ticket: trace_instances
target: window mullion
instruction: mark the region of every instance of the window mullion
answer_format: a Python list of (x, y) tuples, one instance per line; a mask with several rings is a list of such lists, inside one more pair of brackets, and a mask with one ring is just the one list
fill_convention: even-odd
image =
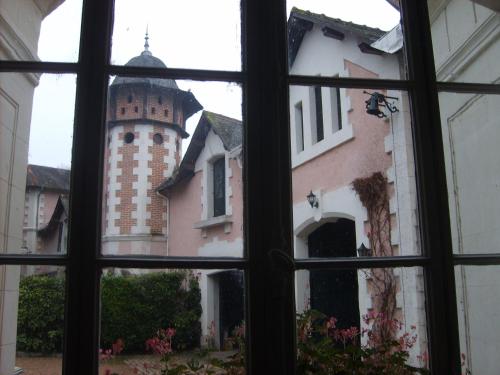
[(293, 374), (295, 370), (295, 339), (294, 332), (295, 322), (293, 290), (293, 272), (285, 259), (292, 255), (291, 244), (290, 179), (287, 80), (286, 21), (285, 1), (252, 0), (244, 2), (244, 38), (246, 42), (246, 59), (245, 64), (247, 76), (245, 91), (246, 136), (245, 141), (246, 188), (245, 192), (246, 222), (245, 228), (249, 267), (247, 274), (248, 293), (247, 297), (248, 343), (249, 352), (248, 369), (250, 374)]
[(98, 251), (100, 231), (100, 219), (101, 153), (104, 135), (103, 129), (107, 87), (107, 76), (105, 66), (108, 60), (113, 0), (85, 0), (83, 6), (82, 30), (81, 34), (79, 71), (77, 82), (76, 106), (71, 187), (69, 249), (69, 265), (67, 271), (67, 297), (64, 374), (77, 374), (88, 375), (97, 373), (98, 320), (97, 322), (99, 271), (96, 266), (96, 258)]
[(416, 170), (423, 255), (429, 256), (430, 265), (425, 268), (426, 301), (431, 368), (433, 374), (460, 374), (460, 356), (457, 311), (448, 204), (444, 156), (433, 55), (429, 19), (426, 1), (404, 0), (402, 4), (402, 15), (405, 28), (405, 41), (410, 78), (415, 84), (410, 90), (411, 106), (414, 128)]

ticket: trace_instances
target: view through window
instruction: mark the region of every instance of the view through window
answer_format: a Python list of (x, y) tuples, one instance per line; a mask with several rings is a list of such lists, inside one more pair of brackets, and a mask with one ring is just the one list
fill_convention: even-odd
[[(50, 375), (74, 372), (104, 374), (254, 374), (265, 371), (302, 374), (381, 373), (416, 374), (496, 374), (495, 354), (500, 350), (496, 329), (499, 250), (495, 247), (498, 236), (498, 120), (494, 112), (500, 94), (498, 65), (500, 20), (495, 0), (427, 0), (427, 6), (399, 0), (241, 2), (237, 0), (168, 2), (162, 1), (27, 0), (0, 3), (0, 77), (0, 374)], [(434, 57), (433, 66), (416, 41), (424, 41)], [(430, 38), (419, 32), (430, 24)]]

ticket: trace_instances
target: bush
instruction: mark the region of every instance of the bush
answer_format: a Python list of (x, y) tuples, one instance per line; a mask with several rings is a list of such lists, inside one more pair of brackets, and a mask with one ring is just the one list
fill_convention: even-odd
[[(201, 295), (197, 279), (183, 271), (126, 276), (104, 275), (101, 284), (101, 348), (111, 348), (116, 339), (122, 339), (125, 345), (124, 352), (132, 353), (145, 352), (145, 341), (155, 335), (159, 328), (171, 327), (176, 329), (176, 341), (174, 346), (176, 350), (190, 349), (199, 346), (201, 334), (200, 318), (201, 314)], [(37, 275), (23, 278), (20, 283), (17, 348), (21, 351), (47, 354), (61, 352), (62, 347), (64, 312), (64, 279), (60, 277)]]
[(197, 280), (184, 271), (127, 276), (106, 275), (102, 278), (101, 291), (102, 295), (101, 326), (101, 348), (109, 348), (120, 337), (125, 343), (125, 352), (144, 352), (146, 340), (154, 335), (159, 328), (171, 327), (177, 329), (175, 350), (189, 349), (199, 346), (201, 333), (200, 316), (201, 316), (200, 291)]
[(37, 275), (23, 278), (20, 282), (19, 291), (18, 328), (17, 337), (17, 350), (28, 352), (44, 353), (44, 354), (61, 352), (63, 339), (64, 315), (64, 279), (60, 277), (56, 277)]

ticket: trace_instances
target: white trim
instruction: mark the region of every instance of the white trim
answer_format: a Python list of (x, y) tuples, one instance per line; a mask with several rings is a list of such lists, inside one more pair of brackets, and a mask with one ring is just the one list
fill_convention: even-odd
[[(36, 61), (40, 61), (39, 57), (32, 50), (20, 37), (19, 35), (1, 13), (0, 15), (0, 51), (4, 51), (5, 55), (4, 59), (7, 60)], [(34, 77), (39, 77), (40, 75), (29, 74), (32, 81), (35, 86), (38, 85), (38, 79)]]
[(454, 53), (450, 54), (446, 60), (442, 63), (436, 71), (437, 81), (452, 81), (467, 67), (472, 64), (475, 59), (492, 43), (498, 40), (500, 33), (500, 15), (494, 13), (486, 19), (484, 23), (479, 26), (460, 47)]
[(196, 229), (203, 229), (224, 224), (228, 224), (233, 222), (232, 217), (232, 215), (220, 215), (222, 216), (207, 218), (209, 219), (199, 221), (195, 223), (194, 222), (193, 228)]
[(153, 242), (164, 242), (168, 239), (166, 235), (148, 235), (144, 234), (142, 235), (138, 234), (130, 235), (108, 235), (102, 236), (102, 242), (112, 242), (119, 241), (117, 242), (139, 241), (143, 241), (145, 240)]

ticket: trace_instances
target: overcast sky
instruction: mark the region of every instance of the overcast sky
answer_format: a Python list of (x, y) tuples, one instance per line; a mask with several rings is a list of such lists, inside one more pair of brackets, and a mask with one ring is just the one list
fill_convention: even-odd
[[(148, 27), (150, 49), (153, 55), (163, 60), (168, 67), (181, 68), (228, 70), (241, 70), (241, 64), (239, 0), (116, 0), (115, 21), (113, 33), (112, 64), (124, 64), (133, 57), (138, 55), (144, 50), (144, 33)], [(30, 138), (29, 163), (66, 168), (70, 166), (76, 77), (72, 75), (45, 75), (41, 77), (40, 84), (35, 91)], [(81, 12), (81, 0), (67, 0), (43, 21), (39, 45), (39, 56), (44, 61), (59, 61), (72, 62), (77, 61)], [(384, 0), (290, 0), (287, 4), (287, 13), (294, 6), (302, 9), (353, 22), (383, 29), (388, 31), (399, 22), (399, 14)], [(241, 90), (239, 86), (229, 83), (176, 81), (181, 89), (190, 89), (205, 109), (241, 119)], [(200, 116), (200, 112), (187, 121), (187, 132), (192, 133)], [(182, 148), (188, 147), (186, 141)]]

